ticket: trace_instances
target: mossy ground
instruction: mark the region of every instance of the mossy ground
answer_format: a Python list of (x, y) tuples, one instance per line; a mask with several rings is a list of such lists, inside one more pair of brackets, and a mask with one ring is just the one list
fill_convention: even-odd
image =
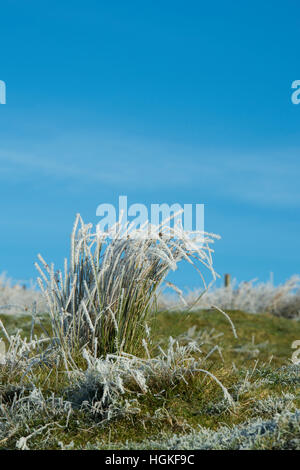
[[(231, 393), (235, 400), (235, 406), (228, 406), (224, 403), (222, 390), (211, 378), (201, 373), (197, 373), (186, 383), (182, 381), (165, 390), (157, 389), (156, 393), (139, 394), (138, 399), (140, 412), (102, 423), (86, 415), (83, 410), (75, 410), (69, 418), (59, 416), (56, 421), (57, 425), (45, 436), (45, 432), (36, 435), (30, 441), (30, 448), (35, 449), (53, 449), (66, 446), (73, 441), (75, 449), (84, 448), (95, 445), (105, 448), (129, 441), (138, 442), (147, 439), (157, 439), (161, 433), (186, 433), (200, 425), (216, 430), (221, 424), (231, 426), (242, 423), (255, 416), (255, 406), (258, 401), (273, 396), (280, 396), (284, 393), (293, 393), (296, 397), (293, 405), (300, 408), (299, 391), (299, 381), (280, 381), (279, 367), (291, 364), (292, 342), (300, 339), (300, 322), (275, 317), (267, 314), (253, 315), (235, 311), (228, 312), (236, 327), (238, 338), (234, 338), (231, 327), (227, 319), (219, 311), (202, 311), (185, 314), (181, 312), (160, 312), (151, 323), (153, 342), (165, 347), (169, 336), (177, 337), (185, 333), (190, 328), (195, 326), (197, 331), (204, 330), (211, 336), (222, 332), (222, 335), (200, 348), (207, 354), (215, 343), (220, 347), (212, 354), (204, 367), (215, 375)], [(35, 429), (51, 423), (50, 417), (45, 413), (31, 423), (27, 422), (27, 428), (13, 433), (0, 442), (0, 448), (14, 449), (17, 441), (22, 435), (30, 433), (30, 428)], [(24, 335), (30, 335), (31, 321), (29, 316), (0, 316), (7, 330), (11, 333), (21, 328)], [(58, 381), (54, 376), (51, 390), (57, 394), (64, 389), (63, 375)], [(42, 389), (48, 372), (40, 370), (37, 380)], [(44, 328), (48, 329), (47, 321), (42, 319), (43, 328), (37, 325), (35, 333), (40, 334)], [(278, 374), (279, 380), (260, 380)], [(0, 386), (5, 387), (5, 378), (0, 374)], [(11, 385), (17, 385), (19, 378), (11, 379)], [(49, 393), (49, 380), (45, 392)], [(268, 418), (268, 411), (266, 411), (263, 417)]]

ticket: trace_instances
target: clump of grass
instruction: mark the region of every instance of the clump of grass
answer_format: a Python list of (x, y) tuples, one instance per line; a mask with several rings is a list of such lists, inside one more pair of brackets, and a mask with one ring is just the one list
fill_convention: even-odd
[(188, 233), (178, 226), (172, 229), (164, 223), (160, 227), (147, 226), (135, 231), (126, 229), (119, 223), (108, 232), (92, 231), (92, 224), (84, 224), (79, 214), (76, 219), (71, 238), (70, 264), (65, 259), (64, 274), (60, 271), (55, 272), (53, 265), (49, 266), (39, 254), (41, 265), (36, 264), (41, 276), (38, 281), (47, 302), (54, 338), (64, 352), (66, 362), (71, 361), (79, 350), (86, 347), (96, 356), (104, 355), (124, 351), (128, 353), (135, 353), (144, 333), (144, 325), (154, 307), (157, 293), (169, 271), (177, 268), (178, 262), (184, 259), (199, 270), (198, 263), (202, 263), (216, 276), (212, 264), (212, 250), (210, 245), (217, 236), (210, 234), (194, 232)]

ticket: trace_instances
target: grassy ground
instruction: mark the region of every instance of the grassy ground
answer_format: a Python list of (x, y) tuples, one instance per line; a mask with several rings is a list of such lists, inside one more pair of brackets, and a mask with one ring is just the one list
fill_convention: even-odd
[[(226, 311), (236, 327), (238, 338), (234, 338), (231, 327), (227, 319), (220, 312), (213, 310), (186, 314), (180, 313), (169, 313), (161, 312), (157, 317), (157, 321), (154, 322), (156, 334), (161, 342), (167, 335), (178, 336), (194, 325), (200, 330), (204, 329), (208, 331), (215, 328), (215, 332), (223, 334), (215, 341), (221, 347), (226, 364), (235, 362), (237, 366), (252, 363), (255, 356), (255, 350), (259, 350), (257, 356), (260, 361), (267, 361), (273, 356), (272, 362), (274, 366), (279, 365), (286, 364), (289, 360), (291, 356), (291, 343), (295, 340), (300, 339), (300, 322), (295, 322), (282, 318), (278, 318), (269, 314), (254, 315), (236, 311)], [(254, 347), (252, 343), (254, 340)]]
[[(105, 422), (99, 420), (81, 409), (74, 409), (69, 413), (61, 413), (54, 417), (47, 410), (27, 419), (20, 427), (12, 428), (8, 435), (0, 440), (0, 448), (14, 449), (21, 436), (29, 435), (31, 429), (42, 429), (28, 440), (29, 447), (33, 449), (46, 448), (65, 448), (71, 443), (71, 448), (109, 448), (125, 446), (130, 447), (127, 441), (138, 443), (151, 439), (155, 440), (173, 434), (182, 435), (198, 429), (199, 425), (213, 431), (218, 430), (221, 425), (232, 427), (256, 419), (271, 419), (276, 413), (300, 408), (300, 379), (298, 370), (291, 369), (292, 342), (300, 339), (300, 322), (279, 318), (269, 315), (253, 315), (240, 312), (228, 312), (236, 327), (238, 338), (234, 338), (231, 327), (227, 319), (219, 311), (203, 311), (186, 314), (173, 312), (160, 312), (152, 322), (151, 327), (153, 344), (166, 347), (169, 335), (177, 339), (183, 345), (193, 339), (207, 355), (214, 345), (219, 345), (207, 360), (204, 368), (213, 373), (227, 388), (234, 400), (234, 404), (230, 405), (224, 401), (222, 390), (214, 380), (202, 373), (196, 373), (186, 382), (178, 381), (163, 391), (159, 385), (149, 393), (134, 395), (132, 391), (125, 394), (124, 399), (137, 398), (136, 409)], [(0, 316), (7, 330), (11, 333), (21, 328), (25, 336), (30, 334), (31, 318), (26, 316)], [(63, 376), (60, 380), (54, 380), (50, 391), (48, 380), (44, 395), (53, 393), (63, 396), (65, 392)], [(2, 407), (8, 407), (13, 395), (9, 395), (6, 382), (0, 370), (0, 392), (2, 388)], [(275, 441), (266, 437), (261, 448), (277, 448)], [(45, 318), (36, 330), (37, 335), (49, 327)], [(15, 381), (10, 377), (10, 387), (17, 386), (20, 379), (16, 377)], [(41, 377), (48, 373), (40, 371), (39, 383), (43, 389)], [(297, 433), (293, 437), (293, 442), (300, 442), (300, 437)]]

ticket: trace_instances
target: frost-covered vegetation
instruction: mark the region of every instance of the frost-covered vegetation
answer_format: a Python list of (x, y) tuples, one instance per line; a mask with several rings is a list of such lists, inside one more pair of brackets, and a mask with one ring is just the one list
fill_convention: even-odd
[[(282, 284), (275, 287), (271, 281), (264, 283), (258, 283), (254, 281), (242, 282), (239, 284), (234, 280), (231, 285), (224, 287), (212, 287), (206, 290), (202, 288), (196, 289), (185, 294), (177, 288), (176, 295), (159, 291), (158, 300), (158, 306), (160, 310), (168, 310), (177, 311), (206, 309), (216, 306), (224, 310), (238, 310), (254, 314), (263, 313), (270, 313), (274, 315), (289, 318), (300, 319), (300, 280), (299, 276), (295, 275)], [(0, 300), (1, 310), (7, 313), (17, 313), (29, 311), (36, 301), (38, 311), (43, 312), (47, 310), (46, 302), (41, 292), (34, 287), (27, 288), (19, 283), (14, 283), (3, 273), (0, 277)]]
[[(300, 337), (300, 322), (275, 316), (269, 313), (255, 317), (237, 311), (223, 312), (219, 309), (196, 310), (190, 299), (191, 311), (157, 311), (156, 297), (170, 269), (175, 269), (179, 261), (186, 259), (199, 270), (204, 264), (214, 276), (211, 244), (216, 237), (210, 234), (197, 234), (204, 243), (200, 248), (179, 227), (175, 233), (158, 226), (150, 239), (144, 231), (121, 237), (117, 226), (114, 234), (94, 232), (77, 217), (72, 236), (69, 262), (65, 261), (63, 271), (57, 270), (40, 256), (39, 283), (43, 296), (33, 289), (25, 290), (2, 281), (1, 302), (6, 305), (0, 313), (0, 344), (5, 344), (5, 352), (0, 347), (0, 449), (53, 449), (160, 448), (164, 449), (223, 448), (300, 448), (299, 434), (300, 408), (299, 366), (291, 364), (291, 343)], [(215, 299), (209, 305), (222, 304)]]
[[(5, 364), (0, 365), (0, 448), (44, 449), (167, 448), (299, 448), (300, 366), (291, 364), (291, 342), (300, 336), (300, 323), (265, 315), (255, 317), (237, 312), (230, 312), (239, 336), (234, 338), (228, 320), (217, 312), (191, 312), (184, 320), (181, 313), (159, 313), (151, 325), (152, 331), (145, 332), (144, 354), (134, 355), (122, 354), (96, 358), (85, 349), (76, 359), (77, 367), (67, 371), (63, 361), (54, 352), (45, 354), (39, 339), (44, 339), (43, 328), (50, 328), (49, 320), (41, 318), (42, 326), (34, 327), (32, 344), (24, 343), (15, 330), (22, 328), (22, 336), (30, 337), (31, 321), (29, 316), (20, 316), (16, 319), (2, 314), (1, 319), (12, 343), (7, 352)], [(209, 371), (213, 376), (202, 373), (201, 369)]]
[[(132, 443), (128, 442), (120, 448), (124, 449), (145, 450), (149, 449), (166, 450), (241, 450), (261, 450), (265, 449), (282, 450), (300, 450), (300, 408), (293, 412), (286, 411), (281, 414), (275, 414), (271, 419), (265, 420), (261, 418), (250, 420), (246, 423), (242, 425), (237, 425), (230, 428), (226, 426), (222, 426), (216, 431), (199, 426), (199, 430), (182, 435), (175, 434), (169, 437), (162, 436), (159, 440), (149, 440), (139, 443)], [(101, 449), (101, 446), (90, 446), (91, 449)], [(271, 399), (276, 403), (276, 398)]]
[(299, 276), (294, 276), (283, 284), (275, 287), (271, 281), (266, 283), (244, 282), (237, 284), (235, 280), (231, 285), (226, 287), (212, 288), (203, 293), (203, 290), (194, 290), (185, 295), (181, 294), (181, 304), (175, 295), (160, 294), (159, 304), (162, 309), (178, 310), (179, 309), (183, 310), (189, 307), (194, 310), (205, 309), (209, 308), (213, 305), (225, 310), (238, 310), (250, 313), (263, 313), (267, 312), (282, 317), (300, 319), (300, 280)]
[(0, 313), (15, 314), (25, 313), (31, 311), (34, 307), (37, 311), (44, 312), (47, 310), (45, 300), (39, 290), (38, 291), (32, 283), (29, 288), (24, 284), (18, 282), (14, 282), (3, 272), (0, 276)]

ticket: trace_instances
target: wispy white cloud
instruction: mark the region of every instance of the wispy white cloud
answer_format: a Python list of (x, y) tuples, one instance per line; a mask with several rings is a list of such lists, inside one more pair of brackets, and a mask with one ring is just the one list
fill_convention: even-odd
[(118, 135), (101, 135), (94, 133), (77, 135), (62, 135), (51, 141), (28, 143), (21, 148), (22, 143), (12, 150), (10, 145), (0, 148), (0, 178), (8, 183), (9, 179), (48, 178), (67, 183), (72, 182), (79, 183), (84, 187), (101, 183), (111, 187), (116, 191), (121, 184), (133, 185), (138, 190), (156, 191), (177, 188), (180, 192), (193, 189), (207, 199), (211, 197), (258, 206), (300, 207), (299, 179), (300, 175), (299, 149), (287, 150), (259, 149), (249, 154), (246, 148), (238, 153), (224, 149), (205, 149), (197, 147), (189, 148), (170, 143)]

